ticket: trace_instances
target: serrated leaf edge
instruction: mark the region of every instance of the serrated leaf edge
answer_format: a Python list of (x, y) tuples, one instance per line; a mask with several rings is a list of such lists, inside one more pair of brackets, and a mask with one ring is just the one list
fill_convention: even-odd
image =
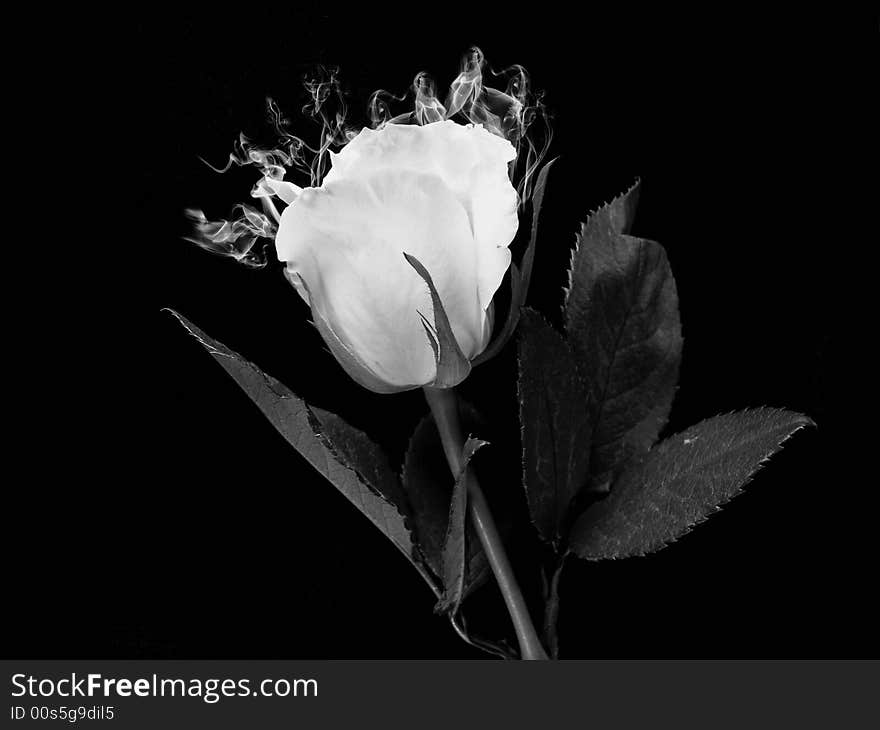
[(567, 274), (567, 286), (563, 287), (563, 295), (562, 309), (564, 314), (573, 285), (573, 280), (575, 261), (580, 249), (580, 244), (586, 229), (592, 219), (604, 209), (614, 204), (616, 201), (629, 195), (641, 184), (641, 178), (637, 177), (632, 185), (625, 191), (613, 197), (609, 200), (588, 213), (585, 219), (580, 225), (580, 230), (574, 234), (574, 244), (570, 251), (569, 264)]
[[(523, 399), (519, 392), (519, 383), (522, 371), (522, 355), (518, 346), (516, 353), (517, 373), (517, 390), (518, 410), (520, 426), (520, 464), (523, 486), (527, 503), (530, 522), (542, 540), (552, 547), (555, 551), (559, 552), (566, 536), (558, 532), (551, 538), (546, 537), (536, 522), (532, 513), (526, 480), (525, 429), (525, 423), (522, 417)], [(554, 327), (540, 311), (530, 307), (523, 307), (523, 311), (536, 316), (561, 339), (564, 345), (570, 350), (570, 345), (566, 336)], [(583, 388), (588, 395), (589, 389), (579, 369), (575, 368), (573, 375)], [(588, 487), (589, 483), (581, 486), (580, 491), (573, 496), (567, 508), (570, 512), (572, 507), (576, 502), (578, 494)], [(584, 402), (584, 407), (587, 408), (588, 402)], [(517, 339), (522, 337), (521, 331)]]
[[(221, 343), (225, 351), (206, 341), (200, 333), (202, 331), (176, 311), (170, 308), (163, 308), (159, 311), (170, 313), (182, 325), (184, 329), (200, 343), (209, 354), (243, 362), (247, 365), (264, 380), (268, 388), (280, 399), (290, 400), (291, 396), (285, 393), (288, 388), (248, 360)], [(401, 512), (399, 507), (375, 489), (359, 470), (351, 467), (332, 445), (331, 441), (320, 429), (315, 430), (316, 417), (310, 405), (304, 399), (300, 399), (306, 409), (309, 422), (315, 437), (320, 439), (337, 463), (354, 474), (358, 481), (376, 497), (396, 511), (402, 519), (411, 538), (413, 533), (410, 527), (408, 515)], [(409, 553), (394, 539), (389, 540), (412, 564), (438, 598), (442, 595), (431, 575), (420, 562), (418, 556)], [(411, 539), (411, 545), (415, 548), (416, 542)]]
[[(444, 541), (442, 556), (443, 557), (444, 587), (442, 595), (435, 608), (435, 613), (457, 613), (461, 603), (467, 566), (467, 488), (466, 479), (470, 463), (475, 454), (490, 443), (469, 435), (462, 448), (462, 465), (456, 477), (450, 502), (447, 531)], [(449, 569), (446, 563), (448, 548), (458, 527), (454, 522), (454, 516), (461, 519), (461, 556), (455, 555), (456, 562), (462, 565), (456, 565), (455, 585), (447, 585)]]
[[(760, 459), (734, 493), (720, 502), (703, 516), (698, 518), (692, 523), (686, 526), (684, 530), (676, 536), (662, 541), (653, 549), (620, 556), (585, 557), (580, 555), (569, 547), (566, 554), (570, 554), (580, 559), (592, 562), (607, 561), (615, 561), (650, 556), (679, 541), (697, 527), (705, 522), (712, 516), (722, 511), (723, 507), (745, 491), (746, 486), (750, 484), (756, 475), (770, 459), (774, 455), (781, 451), (787, 441), (804, 428), (818, 426), (808, 415), (797, 413), (803, 420), (799, 423), (785, 436), (780, 440), (772, 450)], [(753, 408), (745, 408), (718, 414), (698, 422), (684, 429), (682, 433), (703, 423), (714, 418), (737, 415), (745, 412), (770, 411), (784, 411), (789, 409), (761, 406)], [(678, 434), (672, 434), (668, 439), (675, 438)], [(665, 439), (657, 444), (654, 448), (664, 443)], [(646, 458), (650, 452), (641, 458)]]

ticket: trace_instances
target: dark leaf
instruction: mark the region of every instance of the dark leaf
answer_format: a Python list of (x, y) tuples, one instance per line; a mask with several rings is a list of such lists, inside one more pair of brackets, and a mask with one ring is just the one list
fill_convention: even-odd
[(529, 288), (535, 253), (539, 218), (549, 172), (553, 164), (558, 158), (554, 158), (545, 164), (538, 175), (532, 196), (532, 212), (530, 241), (521, 261), (521, 274), (522, 290), (518, 309), (524, 305)]
[(795, 432), (814, 423), (804, 415), (779, 409), (759, 408), (709, 419), (664, 440), (622, 474), (607, 498), (589, 507), (575, 523), (570, 536), (570, 549), (581, 557), (594, 560), (642, 555), (658, 550), (679, 538), (740, 492), (756, 471)]
[(463, 354), (453, 333), (443, 305), (429, 273), (415, 257), (404, 252), (404, 257), (426, 283), (430, 292), (433, 306), (434, 322), (433, 327), (423, 313), (419, 313), (428, 338), (434, 351), (437, 371), (435, 379), (431, 385), (440, 388), (453, 387), (465, 379), (470, 372), (471, 364)]
[(511, 292), (511, 301), (506, 320), (500, 331), (487, 349), (473, 360), (473, 365), (477, 365), (496, 356), (509, 340), (516, 328), (528, 293), (536, 246), (538, 223), (549, 171), (556, 158), (545, 164), (538, 175), (532, 197), (531, 231), (530, 240), (519, 267), (512, 262), (510, 268)]
[(593, 488), (603, 492), (631, 457), (648, 451), (667, 420), (677, 382), (682, 342), (675, 283), (663, 247), (652, 241), (628, 236), (635, 210), (639, 183), (594, 214), (582, 227), (573, 253), (564, 311), (567, 336), (590, 392), (591, 421), (593, 426), (590, 468)]
[(435, 610), (439, 613), (456, 613), (463, 597), (466, 568), (466, 532), (468, 465), (475, 452), (488, 443), (469, 436), (462, 450), (462, 467), (454, 482), (448, 517), (448, 525), (443, 545), (442, 560), (444, 593)]
[(408, 504), (398, 476), (388, 463), (387, 457), (380, 447), (376, 444), (363, 432), (351, 426), (336, 414), (313, 406), (307, 406), (313, 417), (313, 430), (324, 439), (326, 447), (331, 449), (339, 461), (357, 473), (361, 480), (392, 504), (397, 505), (409, 523)]
[(405, 518), (406, 510), (397, 476), (392, 472), (379, 448), (365, 435), (329, 412), (312, 408), (282, 384), (266, 374), (218, 341), (212, 339), (181, 315), (169, 310), (240, 386), (287, 441), (385, 534), (413, 564), (436, 593), (436, 587), (428, 573), (416, 558), (409, 528)]
[(565, 521), (572, 500), (588, 479), (590, 433), (587, 404), (587, 390), (578, 373), (573, 354), (564, 339), (534, 310), (524, 308), (520, 325), (518, 343), (520, 417), (523, 453), (523, 478), (532, 520), (542, 537), (556, 546), (564, 535)]
[[(403, 472), (403, 483), (407, 500), (411, 507), (413, 537), (427, 564), (441, 582), (443, 574), (443, 550), (448, 527), (452, 490), (454, 481), (445, 457), (442, 444), (432, 416), (428, 414), (418, 424), (408, 445)], [(466, 544), (467, 556), (467, 568), (464, 580), (463, 598), (485, 582), (491, 573), (486, 557), (472, 528), (468, 523)], [(460, 415), (465, 433), (482, 432), (483, 424), (473, 407), (461, 407)], [(498, 527), (503, 530), (503, 523)]]

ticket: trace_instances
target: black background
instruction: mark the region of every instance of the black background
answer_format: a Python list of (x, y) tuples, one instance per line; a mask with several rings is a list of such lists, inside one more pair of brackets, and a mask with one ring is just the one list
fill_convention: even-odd
[[(541, 7), (516, 15), (508, 8), (400, 13), (316, 8), (278, 11), (252, 7), (105, 22), (113, 54), (78, 44), (93, 73), (69, 79), (68, 118), (88, 119), (89, 137), (78, 139), (63, 198), (75, 223), (49, 235), (52, 313), (30, 304), (39, 324), (29, 334), (47, 354), (34, 365), (41, 405), (21, 418), (29, 469), (6, 520), (17, 540), (8, 575), (13, 615), (8, 653), (29, 657), (332, 658), (477, 657), (432, 610), (433, 596), (388, 541), (290, 449), (222, 370), (161, 308), (171, 306), (310, 401), (342, 415), (386, 446), (399, 464), (408, 436), (426, 409), (420, 392), (378, 397), (354, 386), (327, 352), (277, 265), (252, 271), (187, 244), (183, 208), (202, 207), (215, 218), (246, 197), (256, 176), (248, 169), (217, 176), (196, 158), (222, 163), (241, 129), (255, 138), (267, 132), (263, 100), (270, 94), (294, 120), (305, 99), (300, 79), (316, 63), (339, 65), (355, 121), (376, 87), (403, 93), (417, 71), (429, 70), (445, 90), (468, 46), (478, 44), (493, 67), (524, 64), (553, 116), (555, 166), (547, 191), (530, 303), (558, 323), (569, 252), (580, 220), (641, 177), (642, 195), (634, 232), (664, 243), (677, 281), (685, 341), (681, 380), (667, 433), (714, 414), (762, 404), (804, 411), (820, 425), (795, 437), (742, 495), (680, 542), (651, 557), (600, 564), (571, 561), (562, 579), (562, 657), (799, 657), (872, 655), (878, 650), (866, 594), (874, 547), (862, 523), (870, 485), (848, 476), (839, 403), (840, 301), (855, 241), (842, 229), (856, 215), (845, 198), (869, 164), (858, 140), (865, 125), (862, 44), (843, 23), (816, 17), (753, 14), (611, 15), (585, 9), (581, 18)], [(517, 470), (513, 347), (504, 356), (476, 370), (460, 390), (500, 426), (497, 450), (509, 459), (489, 497), (523, 505)], [(501, 616), (486, 633), (509, 631), (492, 587), (473, 598), (476, 617)]]

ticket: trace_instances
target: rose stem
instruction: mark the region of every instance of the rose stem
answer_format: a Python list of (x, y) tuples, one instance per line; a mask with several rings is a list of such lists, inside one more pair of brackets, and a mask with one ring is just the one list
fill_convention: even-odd
[[(527, 660), (548, 659), (547, 655), (538, 638), (488, 505), (473, 470), (469, 468), (466, 473), (468, 496), (468, 510), (471, 520), (498, 584), (511, 617), (520, 647), (521, 658)], [(446, 457), (453, 475), (458, 476), (462, 466), (462, 451), (464, 443), (459, 420), (457, 396), (452, 389), (424, 387), (424, 391), (440, 435)]]
[(565, 552), (557, 561), (552, 577), (546, 586), (546, 600), (544, 620), (544, 639), (549, 649), (551, 658), (558, 659), (558, 642), (557, 625), (559, 609), (559, 596), (558, 589), (560, 577), (565, 561)]

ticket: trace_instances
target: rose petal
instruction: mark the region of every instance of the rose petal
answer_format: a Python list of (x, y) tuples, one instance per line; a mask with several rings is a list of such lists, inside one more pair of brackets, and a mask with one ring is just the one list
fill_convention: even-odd
[(441, 177), (463, 205), (468, 214), (478, 249), (478, 295), (482, 309), (487, 309), (502, 281), (512, 258), (508, 248), (518, 229), (517, 196), (508, 176), (507, 164), (517, 156), (510, 142), (479, 126), (458, 124), (449, 120), (421, 126), (390, 124), (379, 130), (364, 129), (337, 154), (332, 155), (332, 167), (325, 180), (355, 179), (384, 170), (409, 170), (432, 173)]
[[(327, 180), (321, 188), (308, 188), (283, 212), (276, 243), (279, 259), (287, 262), (289, 273), (303, 276), (311, 293), (311, 305), (329, 324), (336, 336), (380, 379), (399, 388), (415, 387), (432, 382), (436, 371), (434, 356), (421, 323), (419, 311), (433, 322), (433, 309), (426, 285), (401, 255), (406, 251), (417, 257), (431, 273), (464, 356), (473, 357), (484, 348), (484, 315), (476, 293), (479, 288), (477, 250), (466, 211), (440, 176), (407, 170), (385, 170), (353, 179)], [(297, 291), (308, 301), (307, 295), (300, 286)]]

